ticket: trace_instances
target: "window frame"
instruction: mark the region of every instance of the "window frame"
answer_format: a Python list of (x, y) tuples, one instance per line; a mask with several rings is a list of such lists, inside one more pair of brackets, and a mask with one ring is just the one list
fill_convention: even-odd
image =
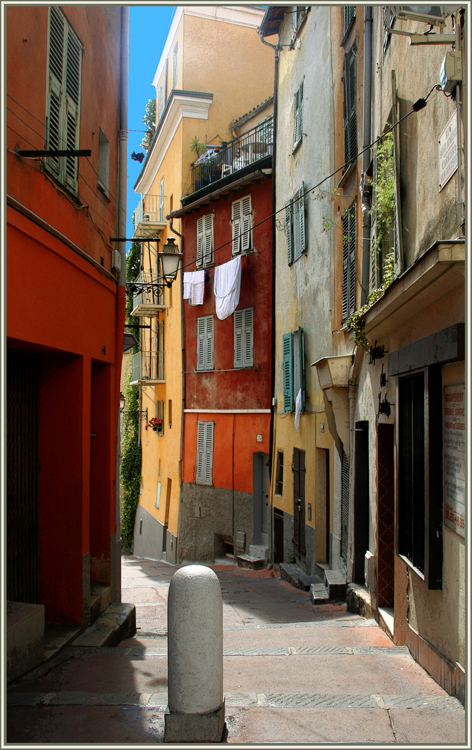
[[(254, 307), (239, 310), (235, 310), (233, 317), (234, 317), (234, 369), (248, 369), (254, 367)], [(239, 327), (240, 333), (237, 332)]]
[(343, 39), (342, 44), (344, 43), (345, 39), (357, 17), (356, 6), (343, 5), (345, 6), (341, 6), (343, 10)]
[[(47, 79), (45, 149), (78, 149), (80, 144), (80, 128), (83, 45), (62, 10), (56, 6), (49, 6), (48, 24)], [(79, 162), (78, 157), (44, 157), (43, 162), (45, 168), (62, 184), (74, 194), (78, 194), (78, 184)], [(58, 41), (58, 35), (59, 23), (62, 27), (62, 40)], [(58, 49), (61, 44), (62, 50)]]
[(172, 89), (176, 89), (177, 84), (178, 62), (178, 41), (176, 41), (173, 51), (173, 80)]
[(244, 255), (253, 251), (253, 233), (252, 229), (253, 223), (252, 198), (250, 193), (237, 200), (232, 202), (231, 213), (232, 239), (232, 257), (239, 255)]
[(303, 139), (303, 96), (304, 78), (302, 80), (294, 94), (294, 101), (293, 108), (294, 106), (293, 129), (293, 143), (292, 154), (297, 150)]
[(276, 473), (274, 487), (274, 494), (280, 497), (284, 496), (283, 495), (283, 480), (284, 458), (284, 454), (283, 450), (277, 450)]
[(200, 485), (213, 486), (213, 466), (214, 444), (214, 432), (215, 422), (209, 421), (197, 420), (197, 425), (195, 483)]
[[(214, 213), (208, 213), (198, 218), (196, 224), (197, 238), (196, 268), (206, 268), (214, 265)], [(208, 253), (208, 246), (211, 248)]]
[(104, 132), (99, 127), (99, 149), (98, 172), (98, 186), (108, 199), (109, 196), (109, 168), (110, 146), (109, 142)]
[(159, 194), (159, 221), (164, 223), (165, 219), (164, 200), (165, 199), (164, 188), (164, 177), (162, 177), (160, 181)]
[(307, 202), (305, 198), (305, 187), (303, 181), (292, 199), (286, 202), (285, 209), (285, 231), (287, 242), (287, 252), (288, 264), (290, 265), (300, 258), (307, 249)]
[(214, 315), (210, 315), (197, 318), (197, 344), (196, 367), (196, 372), (206, 372), (214, 370)]
[[(357, 203), (356, 199), (343, 214), (342, 219), (342, 321), (349, 319), (356, 309), (357, 289)], [(354, 233), (349, 234), (352, 226), (354, 227)]]
[(283, 382), (284, 412), (294, 412), (296, 408), (296, 396), (301, 389), (302, 399), (302, 404), (301, 413), (304, 413), (306, 404), (306, 379), (305, 356), (305, 337), (303, 328), (299, 327), (297, 331), (283, 334), (283, 346), (282, 350), (283, 368)]

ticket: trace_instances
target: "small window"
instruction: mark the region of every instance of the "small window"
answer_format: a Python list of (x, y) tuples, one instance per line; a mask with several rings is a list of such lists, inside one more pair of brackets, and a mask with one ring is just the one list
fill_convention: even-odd
[(197, 421), (197, 445), (196, 468), (196, 484), (212, 485), (213, 481), (212, 475), (213, 459), (214, 422), (209, 422)]
[(177, 82), (178, 62), (178, 43), (176, 42), (173, 53), (173, 88), (174, 90), (177, 86)]
[(232, 203), (232, 256), (248, 252), (253, 248), (252, 231), (252, 211), (251, 196), (248, 195)]
[(155, 507), (158, 508), (160, 507), (161, 487), (161, 482), (157, 482), (157, 487), (156, 498)]
[(164, 401), (159, 400), (155, 402), (155, 417), (158, 419), (156, 431), (158, 435), (163, 435), (164, 429)]
[(172, 400), (169, 399), (168, 402), (168, 424), (170, 428), (172, 425)]
[(306, 207), (304, 182), (302, 184), (291, 201), (286, 202), (285, 215), (285, 229), (287, 241), (287, 253), (289, 265), (298, 259), (306, 249), (307, 245), (306, 238)]
[(354, 202), (350, 208), (345, 211), (342, 218), (342, 241), (343, 263), (342, 292), (342, 319), (345, 320), (351, 316), (356, 308), (356, 260), (357, 242), (356, 219), (356, 202)]
[(214, 338), (213, 334), (214, 328), (214, 315), (198, 318), (197, 319), (197, 371), (208, 371), (213, 370), (214, 366), (213, 360), (214, 350)]
[(293, 150), (295, 150), (301, 141), (303, 134), (303, 80), (294, 96), (294, 114), (293, 137)]
[(99, 132), (99, 152), (98, 175), (98, 184), (108, 198), (109, 192), (109, 142), (100, 127)]
[(210, 266), (214, 264), (214, 214), (207, 214), (197, 219), (197, 252), (196, 267), (198, 268)]
[(303, 329), (299, 327), (297, 331), (283, 335), (283, 380), (284, 402), (284, 411), (289, 412), (295, 411), (297, 394), (301, 393), (301, 410), (303, 413), (305, 406), (305, 377), (304, 334)]
[(276, 475), (275, 486), (275, 494), (279, 496), (283, 496), (283, 476), (284, 460), (284, 456), (283, 451), (278, 451), (277, 454)]
[(160, 184), (159, 205), (159, 221), (163, 223), (165, 219), (164, 216), (164, 178), (162, 178)]
[(234, 368), (236, 369), (253, 367), (254, 316), (254, 308), (249, 308), (242, 310), (236, 310), (234, 313)]

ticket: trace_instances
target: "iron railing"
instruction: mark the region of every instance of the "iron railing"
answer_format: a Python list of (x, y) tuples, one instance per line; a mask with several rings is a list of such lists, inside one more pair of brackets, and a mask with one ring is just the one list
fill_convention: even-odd
[(257, 161), (273, 153), (273, 115), (258, 125), (232, 141), (224, 142), (218, 147), (213, 147), (203, 154), (199, 158), (192, 166), (192, 192), (196, 192), (204, 187), (240, 170), (252, 163)]
[(132, 382), (151, 381), (164, 380), (164, 351), (152, 352), (141, 351), (132, 356)]
[(141, 196), (139, 203), (135, 210), (135, 227), (137, 228), (140, 223), (145, 222), (156, 223), (165, 221), (163, 203), (162, 206), (160, 196), (147, 194), (148, 195)]
[(158, 280), (155, 275), (148, 273), (141, 272), (135, 280), (138, 283), (149, 284), (149, 287), (144, 287), (138, 292), (133, 295), (133, 310), (140, 305), (164, 305), (164, 292), (163, 288), (151, 286), (157, 283)]

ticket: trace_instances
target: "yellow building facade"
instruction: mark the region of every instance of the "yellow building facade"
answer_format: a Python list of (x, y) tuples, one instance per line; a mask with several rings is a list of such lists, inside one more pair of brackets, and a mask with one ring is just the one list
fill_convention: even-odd
[[(135, 236), (159, 236), (161, 248), (171, 236), (182, 249), (180, 220), (166, 221), (170, 212), (180, 207), (180, 197), (195, 191), (191, 166), (199, 155), (190, 149), (192, 141), (218, 146), (234, 137), (230, 126), (234, 119), (270, 97), (273, 90), (273, 52), (261, 44), (257, 31), (265, 12), (254, 7), (177, 7), (153, 82), (156, 89), (156, 130), (134, 190), (142, 196), (135, 214)], [(132, 381), (140, 390), (140, 409), (147, 414), (147, 419), (141, 421), (142, 471), (141, 493), (135, 521), (134, 550), (136, 555), (179, 562), (178, 540), (184, 400), (182, 373), (185, 369), (182, 329), (182, 298), (183, 274), (179, 271), (176, 281), (161, 294), (146, 292), (134, 303), (142, 329), (140, 353), (135, 358)], [(157, 242), (142, 242), (142, 279), (156, 282), (157, 264)], [(161, 421), (155, 430), (148, 422), (154, 417)]]

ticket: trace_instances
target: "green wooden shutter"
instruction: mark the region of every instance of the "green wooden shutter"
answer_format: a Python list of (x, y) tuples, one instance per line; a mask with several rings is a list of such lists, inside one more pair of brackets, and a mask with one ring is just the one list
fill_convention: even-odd
[(205, 359), (204, 354), (205, 348), (206, 318), (198, 318), (197, 321), (197, 370), (204, 370)]
[(283, 381), (284, 403), (284, 411), (292, 412), (294, 407), (293, 386), (293, 333), (283, 334)]
[(206, 341), (205, 352), (205, 370), (213, 370), (214, 366), (214, 341), (213, 337), (214, 329), (214, 316), (209, 316), (205, 318), (206, 322), (206, 336), (205, 343)]
[(253, 367), (253, 318), (254, 308), (246, 308), (248, 309), (235, 311), (234, 316), (234, 367), (238, 368)]
[(349, 214), (347, 210), (343, 215), (342, 220), (342, 259), (343, 263), (342, 280), (342, 319), (344, 320), (349, 317)]
[(292, 223), (292, 218), (293, 210), (292, 201), (290, 200), (285, 203), (285, 229), (287, 241), (287, 257), (289, 266), (293, 261), (293, 246)]
[(357, 272), (356, 265), (357, 243), (356, 220), (356, 203), (354, 203), (349, 210), (349, 235), (350, 233), (349, 247), (349, 315), (352, 315), (356, 308), (356, 290)]
[(203, 265), (203, 254), (204, 232), (204, 217), (200, 217), (197, 221), (197, 248), (196, 267), (199, 268)]
[[(80, 93), (81, 63), (81, 49), (78, 41), (71, 29), (68, 27), (67, 42), (66, 73), (66, 149), (77, 149), (79, 145), (79, 115)], [(78, 167), (78, 157), (66, 157), (65, 172), (65, 181), (75, 190), (77, 189)]]

